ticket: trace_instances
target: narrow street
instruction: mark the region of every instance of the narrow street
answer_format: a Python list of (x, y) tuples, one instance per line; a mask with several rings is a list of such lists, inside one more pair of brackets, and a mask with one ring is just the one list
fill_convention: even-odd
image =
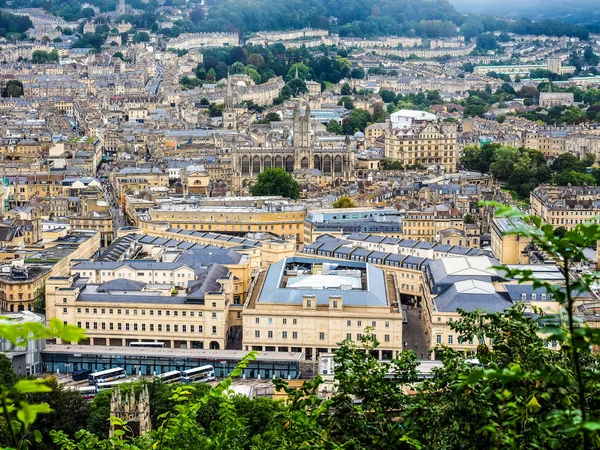
[(409, 308), (405, 311), (408, 317), (408, 322), (403, 324), (403, 342), (405, 343), (404, 350), (413, 350), (420, 359), (429, 359), (425, 335), (422, 323), (420, 319), (420, 309), (413, 309)]
[[(118, 200), (114, 196), (112, 187), (108, 179), (102, 183), (103, 185), (105, 199), (109, 202), (114, 222), (114, 227), (115, 231), (124, 226), (127, 226), (128, 224), (125, 218), (119, 205)], [(99, 179), (103, 177), (108, 178), (108, 176), (110, 169), (106, 164), (102, 164), (98, 170), (97, 175)]]

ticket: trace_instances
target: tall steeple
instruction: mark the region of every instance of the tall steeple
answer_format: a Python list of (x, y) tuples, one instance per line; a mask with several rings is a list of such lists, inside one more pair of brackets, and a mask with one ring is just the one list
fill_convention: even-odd
[(229, 70), (228, 72), (226, 84), (226, 90), (224, 98), (224, 106), (222, 116), (222, 124), (225, 129), (237, 129), (237, 114), (235, 109), (236, 101), (233, 91), (229, 73)]
[(231, 82), (230, 78), (229, 69), (228, 71), (226, 85), (226, 90), (224, 102), (224, 107), (227, 108), (233, 108), (235, 107), (235, 103)]

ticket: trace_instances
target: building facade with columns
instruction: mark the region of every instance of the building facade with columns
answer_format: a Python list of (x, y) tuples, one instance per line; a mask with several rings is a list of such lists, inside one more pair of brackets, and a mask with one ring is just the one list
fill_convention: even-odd
[(391, 277), (382, 270), (368, 263), (355, 261), (323, 260), (299, 256), (286, 259), (274, 264), (266, 271), (260, 273), (252, 287), (242, 313), (243, 329), (242, 347), (244, 351), (257, 350), (284, 352), (303, 352), (306, 360), (316, 359), (319, 354), (333, 351), (344, 340), (359, 342), (369, 329), (381, 344), (377, 350), (378, 358), (389, 359), (402, 350), (402, 312), (392, 300), (396, 292), (395, 277)]

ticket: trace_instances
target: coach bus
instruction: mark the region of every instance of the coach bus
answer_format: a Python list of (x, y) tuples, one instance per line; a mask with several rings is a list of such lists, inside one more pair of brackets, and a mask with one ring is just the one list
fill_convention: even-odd
[(95, 386), (87, 386), (83, 387), (79, 387), (78, 390), (84, 399), (92, 399), (97, 393), (97, 387)]
[(88, 382), (90, 385), (95, 384), (108, 382), (117, 380), (126, 377), (126, 370), (120, 367), (116, 367), (118, 368), (109, 369), (102, 371), (92, 373), (88, 375)]
[(83, 369), (75, 370), (72, 374), (72, 379), (75, 381), (80, 381), (88, 379), (89, 375), (92, 373), (92, 369), (87, 368)]
[(146, 348), (164, 348), (166, 343), (162, 342), (147, 342), (139, 341), (137, 342), (131, 342), (128, 347), (132, 347), (141, 348), (139, 347)]
[(215, 380), (215, 376), (214, 367), (211, 365), (202, 366), (182, 371), (182, 377), (184, 382), (196, 381), (199, 382), (206, 382)]
[(175, 370), (169, 372), (163, 373), (156, 376), (157, 379), (159, 379), (164, 383), (176, 383), (181, 381), (182, 377), (181, 373), (179, 370)]
[(96, 386), (98, 392), (103, 391), (101, 390), (113, 389), (121, 385), (126, 385), (126, 384), (139, 381), (138, 379), (132, 378), (130, 379), (122, 380), (107, 382), (102, 383), (98, 383)]

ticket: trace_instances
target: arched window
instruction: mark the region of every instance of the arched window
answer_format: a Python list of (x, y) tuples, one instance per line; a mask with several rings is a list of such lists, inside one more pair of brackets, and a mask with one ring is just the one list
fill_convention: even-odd
[(272, 167), (271, 161), (271, 157), (267, 156), (264, 159), (263, 163), (264, 165), (264, 169), (267, 169)]
[(323, 159), (323, 172), (326, 173), (331, 173), (331, 157), (328, 155), (326, 155)]
[(315, 155), (314, 158), (314, 168), (320, 170), (322, 169), (321, 164), (321, 159), (319, 155)]
[(220, 347), (219, 343), (215, 341), (211, 341), (209, 345), (209, 348), (212, 350), (219, 350), (220, 348)]
[(276, 156), (275, 159), (275, 163), (274, 167), (277, 168), (283, 168), (283, 160), (281, 156)]
[(342, 160), (341, 156), (337, 155), (334, 159), (334, 164), (333, 169), (334, 173), (341, 173), (342, 171)]
[(260, 164), (260, 160), (259, 156), (255, 156), (253, 159), (253, 165), (252, 170), (254, 174), (257, 174), (261, 172)]
[(250, 170), (249, 162), (249, 158), (247, 156), (243, 156), (245, 157), (242, 157), (242, 162), (241, 167), (242, 165), (242, 174), (249, 174)]
[(292, 156), (287, 156), (285, 162), (285, 170), (288, 172), (293, 172), (294, 166), (294, 160)]
[(303, 157), (301, 161), (301, 168), (304, 169), (308, 169), (309, 167), (309, 161), (307, 157)]

